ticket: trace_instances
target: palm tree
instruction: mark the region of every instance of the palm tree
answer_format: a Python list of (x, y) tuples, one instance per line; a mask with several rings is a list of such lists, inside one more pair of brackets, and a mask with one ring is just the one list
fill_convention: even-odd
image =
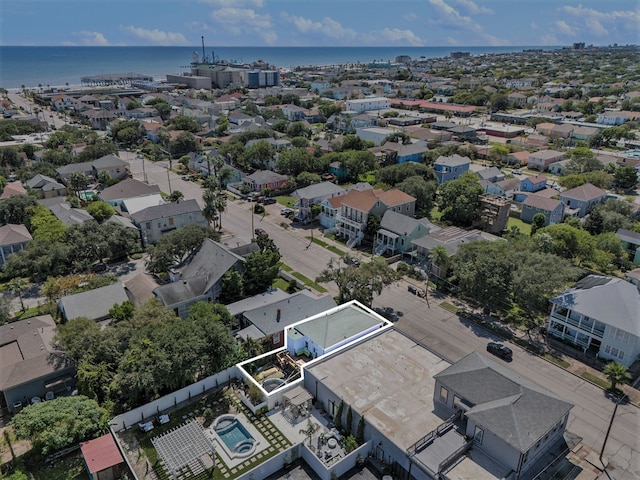
[(429, 258), (433, 264), (438, 268), (438, 272), (436, 276), (439, 278), (446, 278), (447, 271), (450, 263), (450, 259), (448, 251), (443, 245), (439, 245), (430, 250)]
[(203, 200), (204, 202), (203, 215), (210, 225), (217, 217), (216, 197), (214, 192), (208, 188), (203, 191)]
[(216, 197), (214, 202), (215, 208), (218, 213), (218, 228), (222, 230), (222, 222), (221, 224), (222, 213), (226, 210), (227, 202), (227, 198), (225, 194), (219, 193)]
[(611, 361), (603, 368), (603, 373), (611, 383), (610, 390), (616, 390), (617, 385), (624, 382), (628, 381), (631, 377), (626, 367), (622, 365), (615, 362)]
[(306, 429), (301, 429), (298, 433), (304, 434), (309, 440), (309, 444), (311, 447), (311, 440), (313, 435), (319, 428), (318, 424), (312, 422), (311, 419), (308, 419), (307, 425)]
[(21, 309), (24, 313), (25, 309), (25, 306), (23, 301), (22, 292), (29, 286), (29, 282), (23, 278), (15, 278), (10, 281), (8, 285), (9, 289), (19, 297), (21, 305)]

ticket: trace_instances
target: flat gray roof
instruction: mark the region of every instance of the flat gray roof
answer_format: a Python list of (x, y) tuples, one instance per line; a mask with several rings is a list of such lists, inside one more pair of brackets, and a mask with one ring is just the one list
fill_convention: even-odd
[(391, 328), (325, 359), (320, 359), (305, 370), (316, 378), (321, 378), (324, 385), (361, 415), (365, 414), (367, 422), (401, 449), (405, 450), (419, 439), (442, 423), (443, 419), (434, 413), (433, 396), (435, 384), (434, 375), (447, 368), (450, 364), (400, 332)]

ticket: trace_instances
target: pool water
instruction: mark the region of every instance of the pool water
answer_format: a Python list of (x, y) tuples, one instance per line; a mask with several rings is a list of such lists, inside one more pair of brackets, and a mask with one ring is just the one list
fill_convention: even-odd
[(247, 450), (247, 446), (250, 448), (254, 439), (247, 431), (243, 425), (237, 420), (237, 419), (230, 422), (224, 422), (222, 426), (216, 427), (215, 431), (230, 451), (241, 452)]

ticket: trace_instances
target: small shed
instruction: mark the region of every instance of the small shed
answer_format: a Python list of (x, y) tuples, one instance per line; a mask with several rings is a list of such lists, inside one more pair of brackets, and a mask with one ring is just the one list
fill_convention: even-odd
[(124, 467), (124, 459), (113, 437), (110, 433), (89, 441), (81, 443), (81, 451), (84, 459), (85, 467), (89, 475), (92, 480), (112, 480), (119, 479), (126, 470)]

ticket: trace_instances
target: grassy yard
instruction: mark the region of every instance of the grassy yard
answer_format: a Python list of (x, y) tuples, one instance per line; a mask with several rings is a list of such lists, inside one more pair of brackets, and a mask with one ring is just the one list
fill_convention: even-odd
[(344, 256), (345, 252), (342, 250), (319, 239), (310, 237), (305, 237), (309, 240), (315, 244), (317, 244), (340, 256)]
[(570, 363), (566, 361), (547, 353), (546, 353), (542, 356), (549, 361), (563, 368), (568, 368), (570, 365)]
[(605, 389), (607, 389), (611, 386), (609, 382), (609, 381), (602, 379), (599, 377), (588, 372), (582, 372), (581, 377)]
[(325, 288), (313, 281), (308, 278), (302, 274), (298, 272), (292, 272), (292, 275), (306, 285), (316, 290), (317, 292), (321, 293), (325, 293), (328, 291)]
[(295, 208), (295, 204), (296, 198), (292, 196), (279, 196), (277, 197), (276, 198), (277, 202), (285, 207), (291, 208)]
[(507, 225), (507, 229), (511, 229), (512, 226), (516, 226), (520, 231), (522, 233), (526, 235), (530, 235), (531, 231), (531, 225), (526, 223), (519, 219), (513, 217), (509, 217)]
[(447, 302), (444, 302), (440, 303), (440, 306), (446, 310), (451, 312), (452, 313), (456, 314), (459, 312), (459, 308)]

